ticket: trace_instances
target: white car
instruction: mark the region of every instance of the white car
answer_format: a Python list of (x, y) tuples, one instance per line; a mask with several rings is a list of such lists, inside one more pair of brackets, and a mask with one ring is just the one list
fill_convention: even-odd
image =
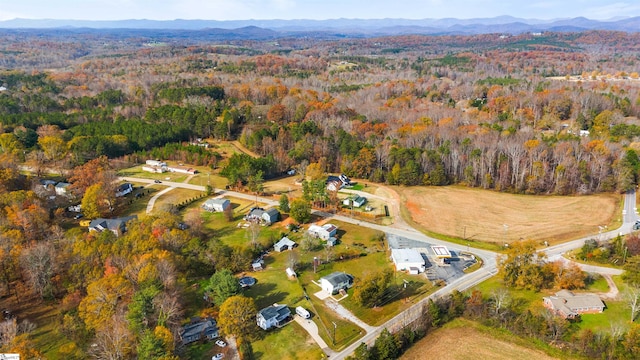
[(225, 347), (227, 344), (222, 340), (218, 340), (214, 342), (216, 343), (215, 344), (221, 347)]
[(224, 358), (224, 354), (223, 353), (219, 353), (217, 354), (213, 356), (212, 355), (212, 360), (220, 360)]

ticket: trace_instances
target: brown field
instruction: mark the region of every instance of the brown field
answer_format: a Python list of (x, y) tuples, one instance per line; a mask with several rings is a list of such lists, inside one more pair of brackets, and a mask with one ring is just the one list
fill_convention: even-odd
[(480, 360), (484, 359), (499, 360), (524, 359), (549, 360), (555, 359), (541, 351), (532, 349), (496, 338), (470, 326), (468, 321), (456, 322), (455, 327), (446, 327), (431, 333), (412, 346), (405, 354), (400, 357), (401, 360), (444, 359), (458, 360), (469, 359), (475, 359)]
[(502, 244), (524, 239), (531, 239), (555, 243), (599, 233), (598, 226), (607, 225), (610, 230), (620, 225), (622, 195), (606, 194), (583, 196), (537, 196), (508, 194), (492, 191), (453, 186), (445, 187), (396, 187), (400, 194), (413, 221), (428, 230), (439, 234), (461, 238)]

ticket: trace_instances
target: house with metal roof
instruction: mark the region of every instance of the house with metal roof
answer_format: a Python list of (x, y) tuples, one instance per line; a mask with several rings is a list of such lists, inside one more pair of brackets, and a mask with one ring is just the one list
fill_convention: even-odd
[(581, 314), (590, 313), (599, 313), (603, 312), (605, 305), (598, 295), (590, 293), (575, 294), (568, 290), (561, 290), (553, 296), (543, 297), (544, 306), (556, 313), (556, 314), (568, 319), (573, 319)]
[(264, 330), (268, 330), (274, 327), (279, 327), (283, 325), (290, 320), (292, 315), (290, 310), (287, 305), (281, 305), (275, 304), (259, 311), (256, 316), (257, 320), (257, 325)]

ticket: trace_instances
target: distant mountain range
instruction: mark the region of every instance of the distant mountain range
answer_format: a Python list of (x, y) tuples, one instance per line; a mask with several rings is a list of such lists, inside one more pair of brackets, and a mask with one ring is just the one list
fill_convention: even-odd
[(92, 29), (122, 29), (207, 31), (216, 30), (222, 34), (232, 30), (238, 37), (254, 38), (270, 38), (293, 35), (309, 32), (332, 34), (343, 34), (347, 36), (373, 36), (411, 34), (475, 34), (494, 33), (517, 34), (528, 32), (575, 32), (591, 30), (610, 30), (628, 32), (640, 32), (640, 17), (621, 18), (606, 20), (594, 20), (581, 17), (576, 18), (547, 20), (517, 18), (509, 16), (500, 16), (492, 18), (460, 19), (453, 18), (412, 20), (408, 19), (343, 19), (321, 20), (240, 20), (226, 21), (204, 20), (172, 20), (168, 21), (148, 20), (90, 21), (83, 20), (19, 19), (0, 21), (0, 28), (11, 29), (63, 29), (67, 30)]

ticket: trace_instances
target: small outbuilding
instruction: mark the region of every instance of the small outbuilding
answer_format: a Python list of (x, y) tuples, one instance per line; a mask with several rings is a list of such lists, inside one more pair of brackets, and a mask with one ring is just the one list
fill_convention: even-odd
[(231, 206), (231, 204), (229, 200), (224, 198), (216, 198), (212, 199), (209, 199), (203, 203), (202, 208), (207, 211), (214, 212), (222, 212), (224, 211)]
[(298, 244), (291, 240), (287, 237), (284, 237), (274, 244), (274, 250), (278, 252), (287, 251), (285, 250), (290, 250), (297, 246), (297, 245)]

